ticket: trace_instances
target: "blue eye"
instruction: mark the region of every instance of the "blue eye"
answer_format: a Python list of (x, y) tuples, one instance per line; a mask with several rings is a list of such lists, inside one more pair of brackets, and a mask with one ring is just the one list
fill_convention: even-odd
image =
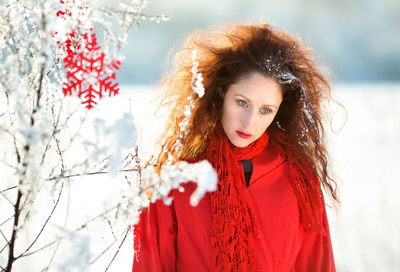
[(237, 104), (238, 102), (239, 106), (246, 107), (247, 106), (247, 102), (243, 100), (237, 100)]
[(262, 108), (261, 111), (262, 114), (267, 114), (271, 112), (272, 110), (268, 108)]

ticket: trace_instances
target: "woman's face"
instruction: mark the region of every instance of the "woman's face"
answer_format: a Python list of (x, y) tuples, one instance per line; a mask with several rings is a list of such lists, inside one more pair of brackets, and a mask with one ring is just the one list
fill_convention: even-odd
[(282, 101), (282, 92), (279, 84), (274, 78), (268, 78), (257, 72), (253, 72), (231, 85), (225, 95), (223, 103), (222, 124), (224, 131), (231, 143), (237, 147), (246, 147), (260, 137), (266, 130), (272, 122), (277, 112)]

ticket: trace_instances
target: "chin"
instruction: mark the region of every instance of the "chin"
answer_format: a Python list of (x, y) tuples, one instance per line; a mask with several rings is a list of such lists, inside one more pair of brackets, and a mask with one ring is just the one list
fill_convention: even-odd
[(237, 147), (242, 148), (246, 147), (252, 143), (254, 141), (250, 140), (236, 139), (232, 140), (234, 141), (231, 141), (232, 144)]

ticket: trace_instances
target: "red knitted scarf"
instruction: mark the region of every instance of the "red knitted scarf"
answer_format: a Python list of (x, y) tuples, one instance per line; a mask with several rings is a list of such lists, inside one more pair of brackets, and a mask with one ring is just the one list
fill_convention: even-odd
[[(267, 145), (269, 140), (268, 134), (264, 134), (256, 141), (244, 148), (233, 147), (223, 132), (214, 136), (206, 150), (204, 156), (213, 166), (217, 171), (219, 179), (217, 191), (211, 193), (210, 197), (213, 223), (213, 235), (212, 239), (214, 267), (215, 271), (261, 271), (256, 257), (254, 245), (258, 235), (256, 218), (248, 206), (244, 193), (245, 184), (241, 181), (238, 161), (251, 159), (261, 153)], [(290, 172), (290, 179), (298, 200), (301, 217), (304, 222), (304, 226), (309, 229), (319, 229), (318, 210), (320, 206), (320, 183), (312, 168), (298, 151), (290, 137), (282, 131), (273, 131), (271, 135), (281, 145), (281, 152), (287, 156)]]

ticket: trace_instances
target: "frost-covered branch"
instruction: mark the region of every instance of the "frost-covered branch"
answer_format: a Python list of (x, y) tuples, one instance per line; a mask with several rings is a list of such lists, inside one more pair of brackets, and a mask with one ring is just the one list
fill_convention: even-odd
[[(130, 29), (136, 26), (143, 20), (159, 22), (170, 19), (164, 15), (148, 15), (143, 11), (148, 1), (119, 1), (118, 5), (111, 1), (83, 0), (48, 1), (42, 0), (25, 0), (20, 1), (3, 1), (0, 10), (0, 121), (0, 170), (2, 177), (0, 204), (3, 209), (0, 218), (0, 265), (4, 271), (16, 270), (20, 259), (37, 254), (49, 259), (44, 270), (54, 267), (62, 271), (87, 267), (92, 260), (89, 239), (85, 231), (93, 230), (101, 235), (109, 235), (114, 242), (121, 233), (123, 238), (107, 266), (106, 271), (114, 261), (130, 230), (127, 226), (135, 224), (141, 211), (156, 199), (172, 200), (167, 196), (172, 189), (182, 189), (182, 184), (189, 181), (197, 182), (198, 186), (191, 199), (191, 204), (195, 205), (206, 192), (215, 189), (216, 175), (210, 164), (204, 161), (194, 164), (183, 162), (165, 164), (158, 176), (148, 161), (141, 158), (132, 115), (126, 114), (110, 123), (99, 117), (101, 104), (88, 111), (97, 101), (92, 100), (85, 105), (76, 97), (64, 96), (75, 91), (82, 97), (97, 93), (100, 99), (103, 95), (100, 90), (110, 95), (118, 93), (119, 88), (111, 81), (116, 79), (114, 70), (120, 65), (120, 50), (125, 43)], [(91, 176), (96, 176), (96, 184), (90, 188), (90, 194), (97, 194), (100, 187), (98, 177), (107, 175), (106, 191), (119, 189), (117, 200), (105, 198), (96, 205), (95, 216), (83, 216), (78, 220), (69, 220), (72, 190), (76, 193), (86, 190)], [(193, 93), (190, 98), (181, 127), (180, 136), (173, 151), (179, 154), (186, 136), (191, 113), (197, 100), (204, 92), (201, 75), (197, 71), (198, 64), (193, 57)], [(78, 256), (73, 256), (57, 253), (59, 247), (86, 249)], [(92, 69), (90, 73), (79, 62), (85, 60)], [(101, 82), (99, 91), (93, 87), (95, 82)], [(102, 252), (93, 262), (106, 254)]]
[[(76, 173), (84, 173), (101, 157), (107, 157), (110, 149), (116, 152), (110, 159), (110, 166), (115, 168), (126, 146), (127, 140), (120, 144), (122, 128), (130, 117), (126, 115), (112, 126), (97, 121), (95, 128), (89, 120), (93, 120), (94, 114), (90, 115), (76, 99), (65, 99), (60, 87), (67, 80), (62, 64), (67, 51), (71, 49), (64, 44), (75, 32), (74, 43), (78, 47), (85, 32), (95, 30), (101, 21), (104, 32), (112, 33), (117, 37), (126, 36), (132, 24), (128, 25), (120, 19), (120, 31), (111, 30), (111, 17), (105, 16), (101, 10), (107, 10), (107, 1), (81, 0), (61, 1), (27, 0), (25, 1), (2, 1), (0, 11), (0, 136), (2, 143), (0, 150), (0, 168), (3, 175), (0, 202), (2, 209), (0, 230), (6, 244), (1, 243), (0, 265), (7, 271), (11, 271), (15, 262), (21, 257), (27, 255), (42, 238), (56, 212), (60, 202), (65, 182), (69, 182), (67, 177)], [(52, 208), (44, 218), (31, 243), (20, 252), (22, 245), (15, 246), (24, 232), (29, 230), (40, 208), (38, 202), (42, 202), (44, 197), (54, 201)], [(137, 5), (138, 1), (121, 1), (119, 6), (113, 6), (112, 13), (133, 17), (133, 12), (143, 14), (144, 5)], [(106, 53), (115, 59), (125, 41), (116, 42), (106, 37), (101, 41), (105, 46)], [(114, 129), (118, 129), (117, 137), (111, 145), (103, 144), (99, 145), (96, 138), (112, 133)], [(127, 126), (127, 137), (131, 137), (130, 147), (134, 147), (134, 128)], [(86, 135), (87, 131), (97, 129), (96, 135)], [(6, 259), (3, 253), (7, 247), (8, 253)], [(12, 207), (6, 209), (5, 201)], [(74, 156), (79, 149), (80, 157)], [(106, 86), (115, 87), (104, 81)], [(62, 186), (56, 186), (60, 181)]]

